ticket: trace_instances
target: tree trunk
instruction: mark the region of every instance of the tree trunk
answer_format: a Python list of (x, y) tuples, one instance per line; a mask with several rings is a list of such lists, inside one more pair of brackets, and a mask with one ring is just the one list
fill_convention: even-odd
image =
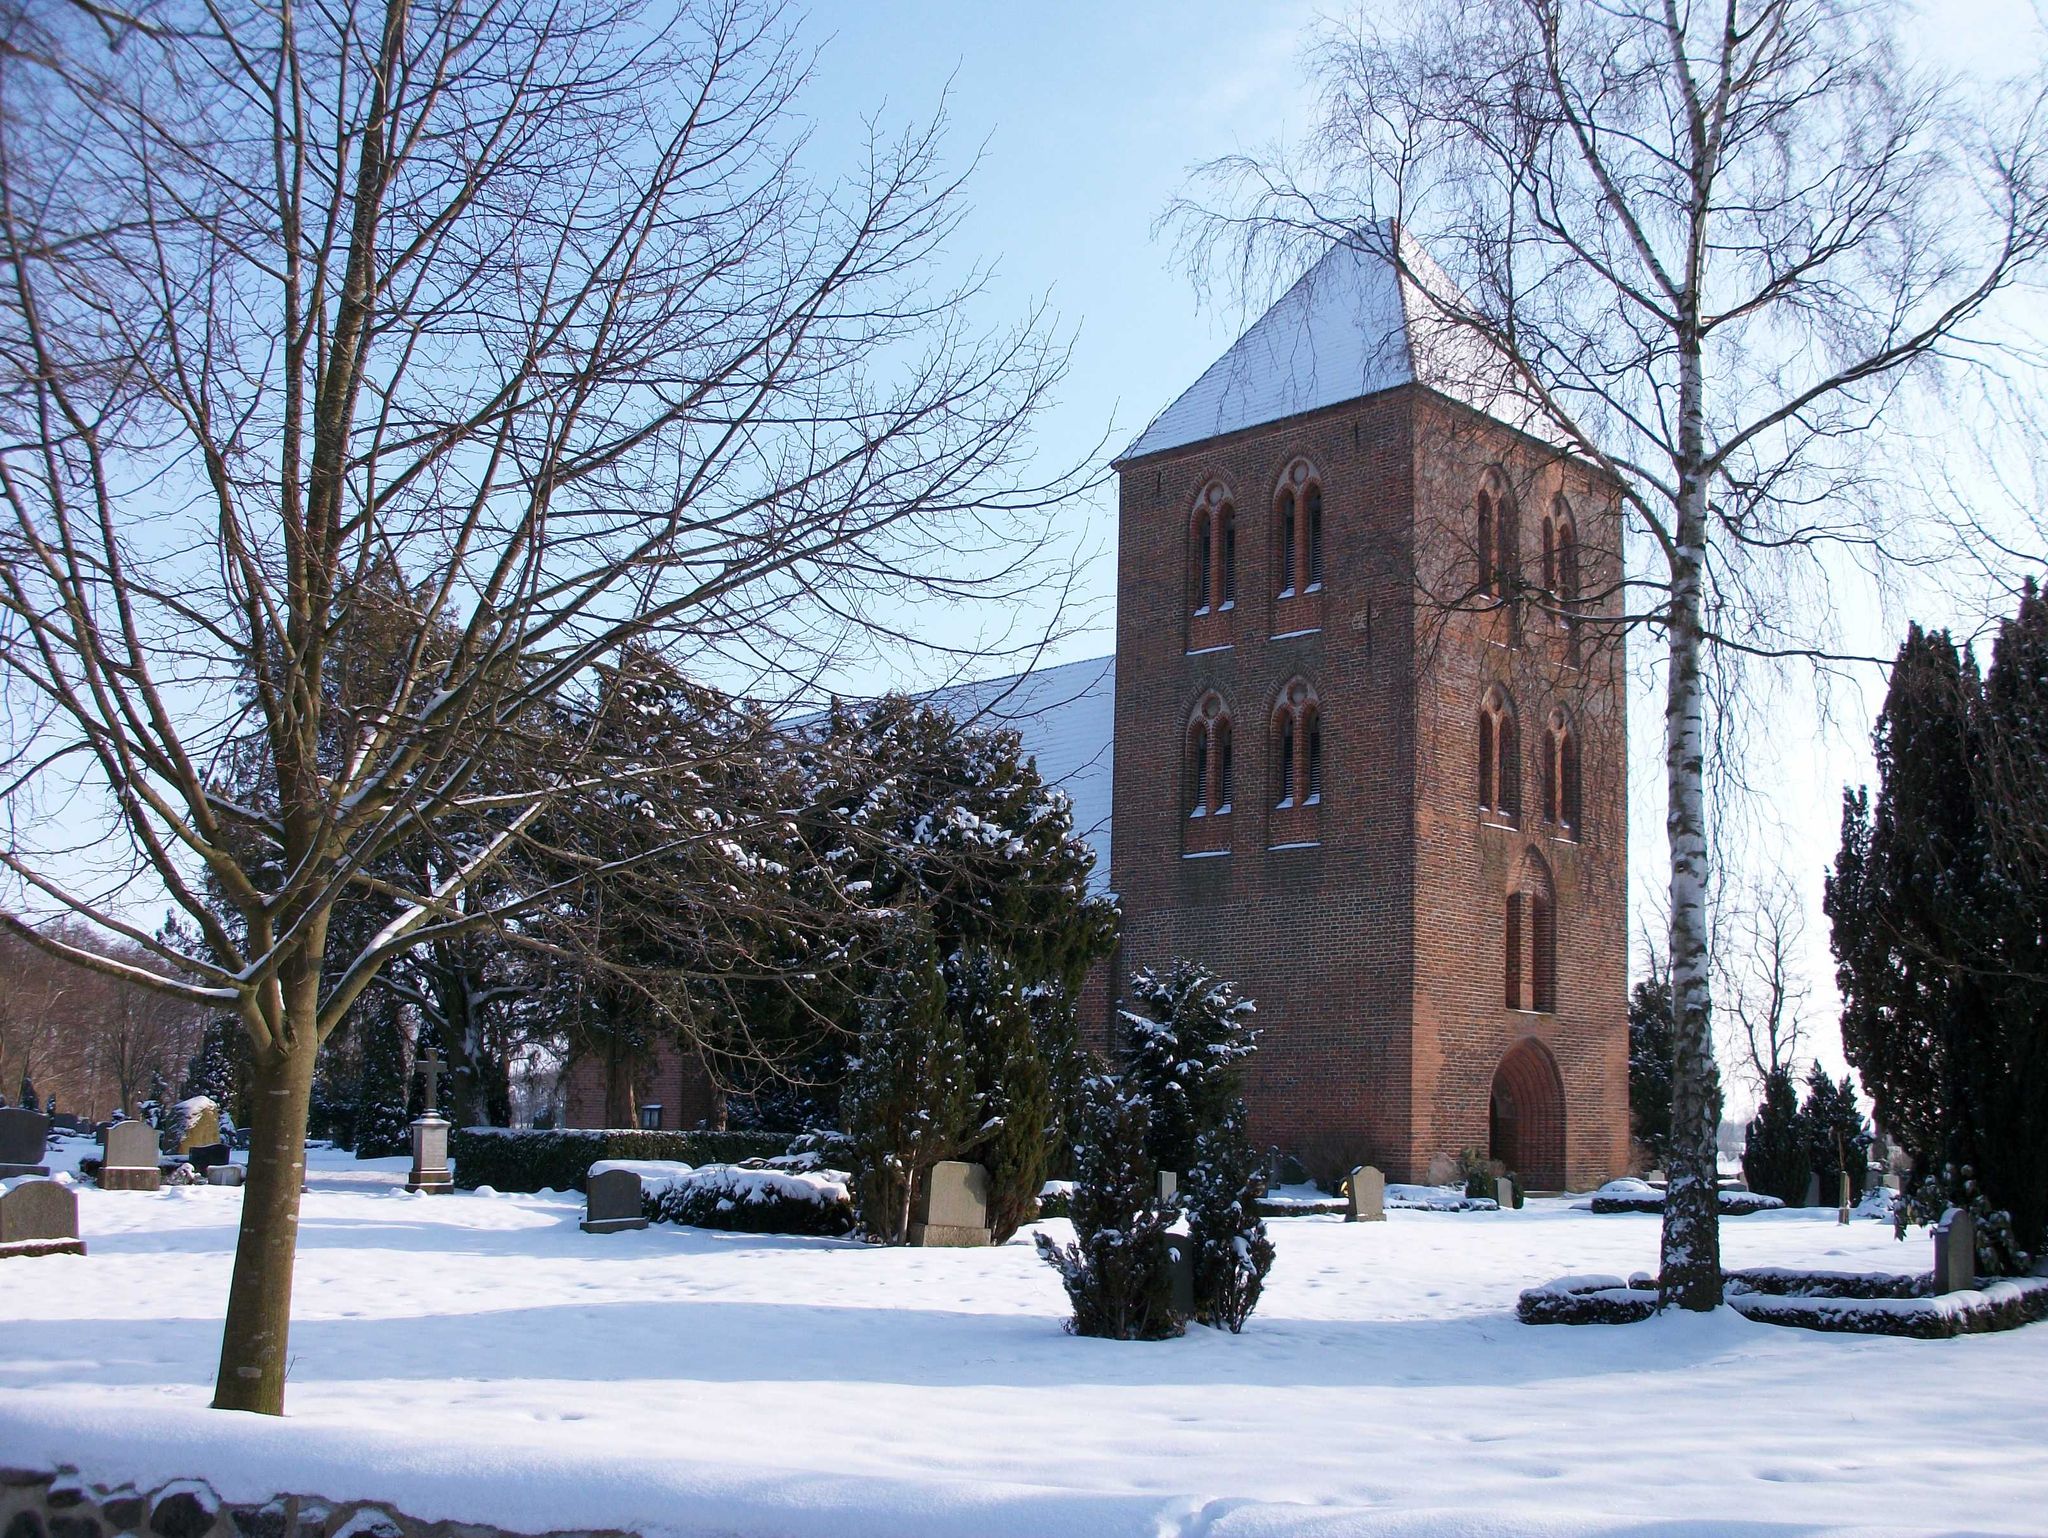
[(1712, 1053), (1708, 941), (1708, 849), (1704, 800), (1703, 686), (1701, 676), (1701, 589), (1707, 538), (1707, 489), (1704, 466), (1700, 353), (1696, 339), (1687, 338), (1681, 349), (1681, 437), (1686, 466), (1681, 479), (1669, 614), (1665, 760), (1670, 871), (1670, 954), (1673, 1018), (1672, 1120), (1668, 1186), (1662, 1224), (1660, 1292), (1663, 1302), (1702, 1312), (1722, 1303), (1717, 1184), (1718, 1077)]
[(250, 1151), (240, 1227), (213, 1407), (282, 1415), (299, 1206), (304, 1178), (305, 1139), (317, 1050), (314, 1023), (309, 1019), (292, 1035), (297, 1047), (255, 1067)]

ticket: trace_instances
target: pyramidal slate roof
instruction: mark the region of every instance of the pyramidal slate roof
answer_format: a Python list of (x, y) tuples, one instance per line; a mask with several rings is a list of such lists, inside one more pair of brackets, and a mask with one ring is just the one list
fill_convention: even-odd
[(1363, 229), (1327, 252), (1247, 329), (1232, 346), (1138, 435), (1119, 458), (1120, 463), (1411, 384), (1423, 384), (1527, 432), (1537, 410), (1503, 355), (1446, 315), (1444, 305), (1458, 290), (1421, 247), (1389, 221)]
[(1090, 879), (1091, 890), (1106, 891), (1110, 873), (1115, 681), (1115, 658), (1110, 655), (1004, 677), (942, 688), (922, 697), (925, 702), (965, 723), (1018, 731), (1025, 754), (1035, 760), (1042, 780), (1065, 791), (1072, 801), (1074, 831), (1095, 850), (1096, 863)]

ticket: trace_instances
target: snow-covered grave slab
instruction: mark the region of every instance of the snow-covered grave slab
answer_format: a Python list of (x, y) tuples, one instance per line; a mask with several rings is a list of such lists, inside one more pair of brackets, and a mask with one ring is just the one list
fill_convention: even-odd
[[(2048, 1471), (2040, 1455), (2048, 1327), (1925, 1341), (1771, 1328), (1728, 1310), (1611, 1328), (1533, 1329), (1514, 1322), (1517, 1293), (1550, 1277), (1654, 1270), (1659, 1226), (1653, 1216), (1594, 1217), (1556, 1199), (1469, 1220), (1395, 1209), (1383, 1224), (1314, 1215), (1271, 1225), (1279, 1256), (1263, 1304), (1240, 1338), (1196, 1327), (1182, 1340), (1130, 1345), (1067, 1336), (1059, 1281), (1020, 1237), (986, 1250), (875, 1249), (847, 1239), (767, 1237), (663, 1225), (596, 1238), (579, 1232), (580, 1196), (403, 1195), (405, 1163), (314, 1153), (304, 1208), (286, 1417), (280, 1421), (208, 1410), (241, 1191), (199, 1186), (149, 1193), (78, 1190), (87, 1257), (8, 1261), (0, 1346), (0, 1465), (78, 1464), (83, 1478), (145, 1486), (202, 1475), (229, 1501), (293, 1492), (383, 1501), (424, 1521), (465, 1519), (521, 1531), (606, 1528), (687, 1538), (1338, 1538), (1694, 1534), (1763, 1538), (1940, 1533), (2040, 1534)], [(1917, 1269), (1928, 1241), (1819, 1210), (1758, 1213), (1722, 1230), (1729, 1266), (1871, 1273)]]

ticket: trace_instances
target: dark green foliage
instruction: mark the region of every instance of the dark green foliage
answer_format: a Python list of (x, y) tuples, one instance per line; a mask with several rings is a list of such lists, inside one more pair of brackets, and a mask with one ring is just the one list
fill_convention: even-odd
[(1059, 1272), (1074, 1311), (1068, 1326), (1074, 1334), (1122, 1340), (1155, 1340), (1181, 1335), (1186, 1323), (1173, 1309), (1167, 1251), (1173, 1214), (1157, 1201), (1155, 1168), (1145, 1151), (1151, 1111), (1141, 1091), (1106, 1074), (1088, 1078), (1082, 1089), (1082, 1113), (1075, 1147), (1076, 1183), (1071, 1204), (1076, 1241), (1060, 1245), (1042, 1232), (1035, 1236), (1039, 1254)]
[(395, 1156), (410, 1151), (407, 1044), (396, 1010), (385, 995), (372, 991), (355, 1013), (351, 1027), (360, 1033), (362, 1045), (361, 1068), (354, 1125), (355, 1153), (359, 1159)]
[(853, 1141), (855, 1196), (864, 1232), (883, 1243), (906, 1242), (916, 1186), (935, 1162), (956, 1156), (974, 1139), (976, 1103), (974, 1077), (960, 1021), (948, 1008), (940, 970), (928, 939), (907, 939), (894, 951), (899, 964), (877, 976), (875, 994), (864, 1003), (858, 1052), (845, 1087), (844, 1117)]
[(986, 1168), (989, 1177), (988, 1216), (994, 1243), (1005, 1243), (1032, 1215), (1047, 1172), (1054, 1123), (1051, 1075), (1039, 1047), (1033, 1014), (1016, 969), (989, 951), (978, 950), (968, 955), (955, 955), (945, 966), (948, 1013), (963, 1023), (977, 1098), (978, 1129), (971, 1157)]
[(38, 1108), (39, 1102), (32, 1079), (25, 1073), (20, 1086), (19, 1108), (33, 1111)]
[(1194, 1159), (1179, 1189), (1194, 1248), (1194, 1315), (1201, 1323), (1238, 1333), (1255, 1308), (1274, 1257), (1274, 1246), (1255, 1208), (1266, 1187), (1261, 1164), (1246, 1135), (1244, 1103), (1237, 1101), (1227, 1108), (1220, 1123), (1198, 1135)]
[(222, 1116), (224, 1126), (234, 1125), (240, 1102), (238, 1095), (238, 1045), (244, 1038), (239, 1022), (231, 1015), (216, 1015), (207, 1021), (199, 1049), (190, 1060), (180, 1092), (181, 1098), (203, 1096), (213, 1101)]
[(1768, 1076), (1756, 1116), (1749, 1125), (1743, 1156), (1744, 1179), (1752, 1192), (1772, 1196), (1790, 1205), (1803, 1205), (1811, 1173), (1796, 1089), (1788, 1072), (1779, 1068)]
[(1184, 1174), (1194, 1159), (1196, 1140), (1203, 1129), (1221, 1125), (1230, 1105), (1241, 1096), (1244, 1061), (1255, 1050), (1256, 1034), (1251, 1026), (1254, 1004), (1238, 996), (1233, 985), (1196, 963), (1176, 959), (1163, 976), (1145, 968), (1132, 976), (1128, 988), (1135, 1007), (1121, 1013), (1127, 1038), (1125, 1075), (1153, 1108), (1147, 1150), (1156, 1168)]
[(1800, 1126), (1810, 1168), (1819, 1177), (1821, 1205), (1835, 1205), (1840, 1195), (1840, 1176), (1845, 1169), (1849, 1177), (1849, 1200), (1852, 1205), (1862, 1197), (1872, 1136), (1858, 1104), (1853, 1079), (1846, 1074), (1838, 1084), (1816, 1062), (1808, 1072), (1805, 1100), (1800, 1109)]
[(1629, 997), (1629, 1098), (1631, 1135), (1644, 1157), (1661, 1167), (1670, 1152), (1673, 1060), (1673, 1001), (1669, 977), (1661, 974), (1637, 982)]
[(1915, 1161), (1901, 1222), (1962, 1204), (1979, 1216), (1979, 1269), (1990, 1275), (2024, 1272), (2048, 1241), (2048, 1027), (2048, 778), (2048, 606), (2030, 586), (2016, 615), (2001, 626), (1988, 678), (1944, 635), (1912, 627), (1898, 657), (1875, 738), (1879, 785), (1874, 803), (1861, 791), (1846, 794), (1841, 847), (1827, 889), (1847, 1054), (1876, 1105), (1877, 1119)]
[(785, 1134), (692, 1131), (580, 1130), (546, 1131), (456, 1127), (450, 1130), (449, 1146), (456, 1187), (470, 1191), (485, 1185), (502, 1192), (582, 1191), (591, 1165), (605, 1159), (663, 1160), (700, 1165), (780, 1157), (791, 1142)]

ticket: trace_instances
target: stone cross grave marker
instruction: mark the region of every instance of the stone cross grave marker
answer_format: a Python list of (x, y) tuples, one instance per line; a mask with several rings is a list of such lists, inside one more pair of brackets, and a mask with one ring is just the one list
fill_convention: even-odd
[(31, 1178), (0, 1195), (0, 1256), (34, 1256), (58, 1254), (85, 1254), (85, 1247), (79, 1237), (76, 1195), (68, 1186), (53, 1180)]
[(586, 1216), (579, 1226), (586, 1233), (606, 1233), (647, 1228), (648, 1221), (644, 1213), (642, 1183), (640, 1175), (629, 1170), (613, 1169), (591, 1175), (586, 1182)]
[(446, 1195), (454, 1190), (447, 1156), (449, 1124), (437, 1111), (437, 1084), (445, 1069), (445, 1064), (438, 1054), (430, 1052), (420, 1057), (415, 1070), (424, 1081), (424, 1105), (422, 1115), (411, 1123), (412, 1161), (406, 1187), (407, 1191)]
[(1950, 1208), (1933, 1228), (1935, 1255), (1933, 1275), (1934, 1289), (1937, 1294), (1974, 1290), (1976, 1286), (1976, 1261), (1974, 1221), (1968, 1212), (1959, 1208)]
[(420, 1058), (415, 1071), (422, 1078), (424, 1095), (423, 1116), (434, 1116), (438, 1114), (438, 1084), (446, 1072), (446, 1064), (437, 1053), (429, 1052)]
[(157, 1131), (143, 1121), (131, 1119), (112, 1124), (106, 1130), (102, 1166), (99, 1177), (99, 1185), (106, 1190), (156, 1191), (162, 1185)]
[(1352, 1169), (1348, 1183), (1348, 1199), (1347, 1222), (1385, 1221), (1385, 1175), (1378, 1169), (1367, 1164)]
[(49, 1174), (44, 1158), (50, 1122), (46, 1116), (24, 1109), (0, 1108), (0, 1177), (28, 1175), (42, 1176)]
[(911, 1245), (930, 1247), (984, 1247), (992, 1241), (987, 1217), (988, 1173), (982, 1165), (960, 1161), (942, 1161), (933, 1166), (920, 1187), (909, 1236)]

